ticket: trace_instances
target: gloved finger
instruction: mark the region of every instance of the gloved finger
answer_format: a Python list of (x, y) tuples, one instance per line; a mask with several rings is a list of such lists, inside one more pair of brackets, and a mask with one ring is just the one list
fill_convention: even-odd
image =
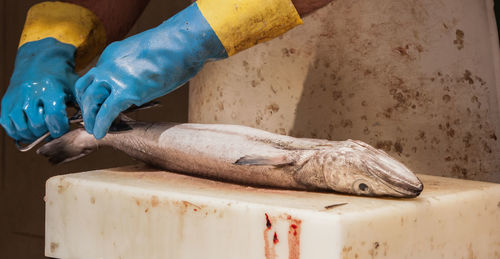
[(50, 100), (47, 99), (43, 100), (44, 118), (45, 123), (47, 127), (50, 132), (50, 134), (53, 138), (57, 138), (61, 136), (69, 130), (69, 122), (66, 113), (65, 96), (62, 94), (57, 96), (53, 96)]
[(88, 88), (93, 82), (94, 81), (94, 77), (93, 72), (95, 68), (93, 68), (90, 70), (84, 75), (76, 81), (75, 86), (75, 95), (77, 101), (81, 108), (82, 105), (81, 100), (82, 99), (84, 94)]
[(89, 86), (83, 95), (81, 101), (81, 105), (80, 107), (82, 112), (82, 116), (84, 121), (84, 125), (86, 130), (89, 134), (93, 134), (94, 127), (97, 114), (102, 105), (109, 96), (110, 92), (109, 87), (105, 86), (105, 83), (99, 83), (94, 82), (91, 86)]
[(0, 109), (0, 123), (8, 135), (12, 138), (16, 140), (20, 138), (16, 133), (15, 127), (14, 126), (9, 116), (10, 112), (12, 108), (12, 105), (5, 96), (2, 99)]
[[(32, 133), (28, 127), (27, 123), (27, 119), (25, 114), (21, 107), (14, 107), (9, 116), (15, 128), (16, 132), (16, 133), (22, 140), (26, 140), (30, 142), (34, 141), (37, 137)], [(16, 139), (19, 140), (21, 139)]]
[(15, 127), (10, 118), (7, 114), (7, 112), (3, 113), (5, 112), (2, 109), (2, 114), (0, 118), (0, 123), (5, 130), (7, 134), (8, 135), (12, 138), (16, 140), (20, 140), (21, 138), (16, 132), (16, 131)]
[(132, 105), (122, 101), (115, 95), (111, 95), (102, 105), (96, 117), (93, 133), (96, 139), (102, 139), (106, 134), (115, 118), (123, 111), (130, 107)]
[(44, 134), (48, 131), (48, 129), (45, 123), (44, 116), (44, 110), (42, 104), (40, 100), (35, 100), (37, 101), (32, 101), (23, 107), (25, 113), (27, 118), (28, 124), (28, 126), (33, 134), (37, 137), (39, 137)]

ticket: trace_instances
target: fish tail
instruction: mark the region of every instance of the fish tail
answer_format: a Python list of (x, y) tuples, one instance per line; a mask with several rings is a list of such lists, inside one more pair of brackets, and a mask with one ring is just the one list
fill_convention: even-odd
[(42, 155), (48, 158), (49, 162), (56, 164), (68, 162), (72, 161), (87, 155), (92, 152), (98, 148), (98, 143), (96, 139), (91, 135), (86, 132), (83, 128), (78, 128), (62, 136), (47, 143), (37, 150), (37, 154)]

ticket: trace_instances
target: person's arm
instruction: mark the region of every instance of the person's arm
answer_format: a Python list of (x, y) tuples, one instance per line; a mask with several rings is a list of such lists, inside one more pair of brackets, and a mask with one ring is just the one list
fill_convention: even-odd
[(297, 11), (301, 17), (303, 17), (308, 14), (324, 6), (332, 1), (333, 0), (292, 0), (292, 2), (297, 10)]
[(209, 61), (226, 58), (262, 42), (275, 38), (296, 26), (302, 24), (301, 17), (327, 4), (331, 0), (199, 0), (157, 27), (109, 45), (101, 56), (96, 66), (78, 80), (75, 85), (75, 93), (81, 109), (86, 130), (98, 139), (104, 137), (114, 119), (124, 110), (133, 105), (138, 106), (168, 93), (187, 82)]
[[(107, 40), (109, 42), (120, 40), (126, 35), (137, 19), (139, 17), (150, 0), (67, 0), (65, 1), (82, 6), (92, 11), (100, 20), (106, 30)], [(291, 0), (300, 16), (304, 16), (324, 6), (333, 0)]]
[(73, 3), (86, 8), (93, 12), (99, 19), (105, 29), (107, 42), (111, 42), (123, 39), (138, 18), (139, 17), (150, 0), (66, 0), (65, 2)]

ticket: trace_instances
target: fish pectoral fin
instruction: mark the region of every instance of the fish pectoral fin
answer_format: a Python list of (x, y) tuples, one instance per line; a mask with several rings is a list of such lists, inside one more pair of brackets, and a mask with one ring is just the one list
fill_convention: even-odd
[(237, 160), (234, 164), (239, 165), (254, 165), (259, 166), (257, 165), (266, 166), (279, 166), (290, 165), (295, 163), (295, 160), (286, 155), (272, 156), (247, 155), (242, 157)]

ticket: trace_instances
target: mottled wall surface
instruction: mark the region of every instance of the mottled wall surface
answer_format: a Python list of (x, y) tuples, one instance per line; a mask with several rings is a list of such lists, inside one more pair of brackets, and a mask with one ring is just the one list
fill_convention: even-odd
[(387, 151), (418, 173), (500, 182), (499, 117), (498, 90), (500, 86), (499, 47), (491, 1), (463, 0), (418, 1), (370, 0), (358, 1), (338, 0), (304, 19), (305, 24), (294, 29), (280, 38), (240, 53), (227, 60), (208, 64), (191, 83), (189, 120), (194, 122), (242, 124), (292, 136), (334, 139), (360, 139)]
[[(133, 160), (119, 152), (111, 149), (102, 149), (86, 158), (63, 165), (54, 166), (48, 163), (45, 158), (37, 155), (33, 152), (27, 153), (21, 153), (17, 151), (12, 140), (6, 136), (4, 131), (0, 128), (0, 258), (14, 258), (23, 259), (44, 258), (44, 205), (45, 181), (51, 176), (73, 172), (85, 171), (98, 168), (106, 168), (135, 163)], [(6, 90), (13, 67), (19, 38), (28, 8), (41, 0), (20, 0), (16, 1), (0, 1), (0, 96)], [(188, 88), (184, 87), (161, 99), (162, 107), (133, 114), (137, 119), (153, 121), (187, 121)], [(164, 1), (160, 0), (152, 0), (130, 34), (134, 34), (157, 25), (187, 5), (189, 1), (181, 0)]]

